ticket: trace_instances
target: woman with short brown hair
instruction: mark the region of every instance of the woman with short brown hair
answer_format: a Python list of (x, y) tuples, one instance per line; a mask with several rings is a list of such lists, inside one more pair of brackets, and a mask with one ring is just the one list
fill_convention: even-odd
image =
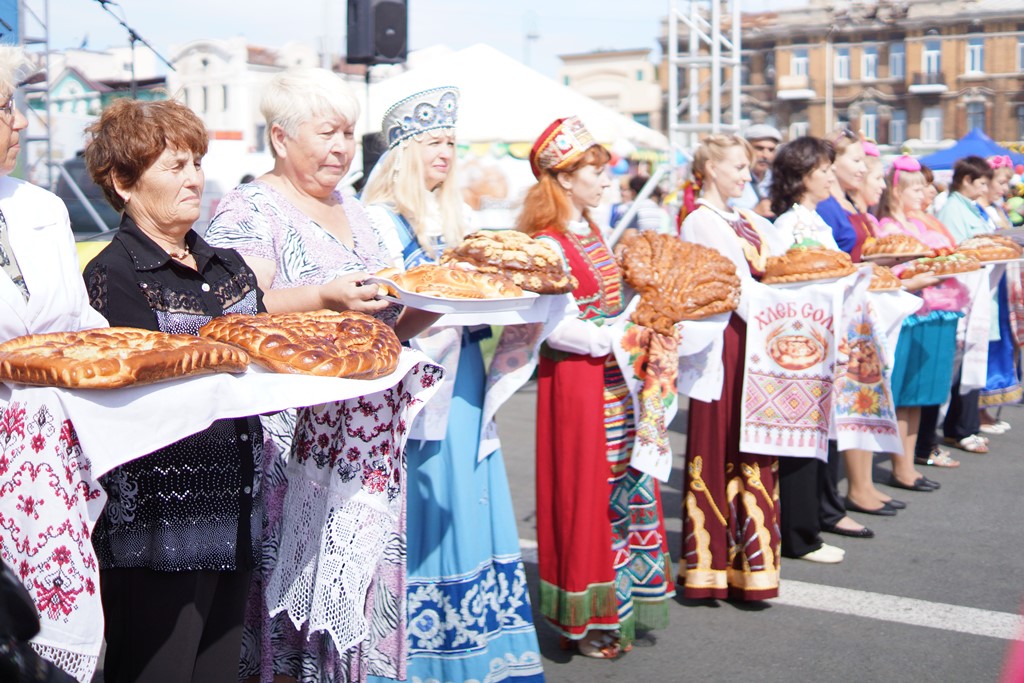
[[(110, 683), (126, 681), (217, 681), (237, 679), (245, 601), (259, 553), (260, 527), (259, 471), (256, 464), (264, 441), (258, 417), (217, 420), (207, 429), (115, 469), (101, 479), (109, 497), (92, 537), (101, 572), (101, 592), (106, 620), (104, 679)], [(123, 99), (112, 104), (88, 130), (91, 137), (84, 154), (88, 171), (122, 218), (117, 236), (85, 268), (91, 304), (114, 325), (191, 335), (212, 318), (229, 313), (253, 314), (265, 310), (255, 276), (236, 251), (210, 247), (191, 227), (199, 217), (204, 180), (201, 162), (208, 146), (205, 126), (190, 109), (174, 101), (145, 102)]]

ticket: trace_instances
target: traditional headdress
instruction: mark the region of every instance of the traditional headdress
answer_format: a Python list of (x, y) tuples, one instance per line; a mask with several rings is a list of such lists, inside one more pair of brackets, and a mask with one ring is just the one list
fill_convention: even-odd
[(391, 106), (384, 115), (382, 123), (382, 131), (389, 150), (405, 139), (427, 131), (441, 129), (454, 129), (457, 119), (459, 90), (453, 87), (439, 87), (417, 93), (406, 98)]
[(589, 149), (597, 144), (591, 134), (577, 116), (558, 119), (548, 126), (532, 146), (529, 158), (534, 177), (540, 178), (541, 170), (559, 171), (569, 166)]

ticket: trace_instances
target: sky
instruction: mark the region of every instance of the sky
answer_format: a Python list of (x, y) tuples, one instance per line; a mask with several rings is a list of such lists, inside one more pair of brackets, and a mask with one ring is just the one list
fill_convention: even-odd
[[(441, 44), (457, 50), (483, 41), (553, 79), (561, 63), (557, 56), (606, 49), (650, 48), (654, 57), (660, 55), (661, 20), (669, 12), (670, 0), (409, 0), (409, 49), (414, 50)], [(330, 46), (335, 53), (344, 53), (347, 0), (118, 0), (102, 4), (97, 0), (49, 0), (51, 49), (79, 48), (85, 41), (89, 50), (128, 45), (128, 32), (103, 7), (107, 7), (166, 59), (172, 59), (174, 46), (201, 39), (243, 36), (252, 44), (274, 48), (292, 40)], [(758, 0), (758, 9), (766, 9), (791, 0)], [(28, 6), (39, 5), (40, 0), (27, 0)], [(528, 33), (537, 36), (527, 41)], [(147, 49), (139, 43), (135, 49)]]

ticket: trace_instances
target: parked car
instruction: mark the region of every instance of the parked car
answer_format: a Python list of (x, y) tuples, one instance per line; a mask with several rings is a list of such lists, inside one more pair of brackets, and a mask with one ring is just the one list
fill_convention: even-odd
[(69, 214), (72, 229), (77, 239), (86, 239), (116, 229), (120, 221), (120, 217), (107, 202), (100, 187), (93, 182), (85, 166), (84, 158), (77, 156), (62, 163), (63, 169), (77, 185), (100, 218), (102, 225), (98, 224), (74, 191), (63, 173), (58, 176), (55, 192), (66, 204)]

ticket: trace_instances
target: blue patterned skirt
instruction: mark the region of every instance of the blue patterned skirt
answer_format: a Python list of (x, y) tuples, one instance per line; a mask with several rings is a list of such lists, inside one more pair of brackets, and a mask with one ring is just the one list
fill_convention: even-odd
[(477, 463), (485, 377), (479, 343), (468, 343), (461, 351), (445, 441), (407, 443), (408, 478), (407, 519), (408, 557), (407, 598), (408, 680), (412, 683), (450, 683), (495, 681), (539, 682), (544, 680), (509, 486), (500, 449)]

